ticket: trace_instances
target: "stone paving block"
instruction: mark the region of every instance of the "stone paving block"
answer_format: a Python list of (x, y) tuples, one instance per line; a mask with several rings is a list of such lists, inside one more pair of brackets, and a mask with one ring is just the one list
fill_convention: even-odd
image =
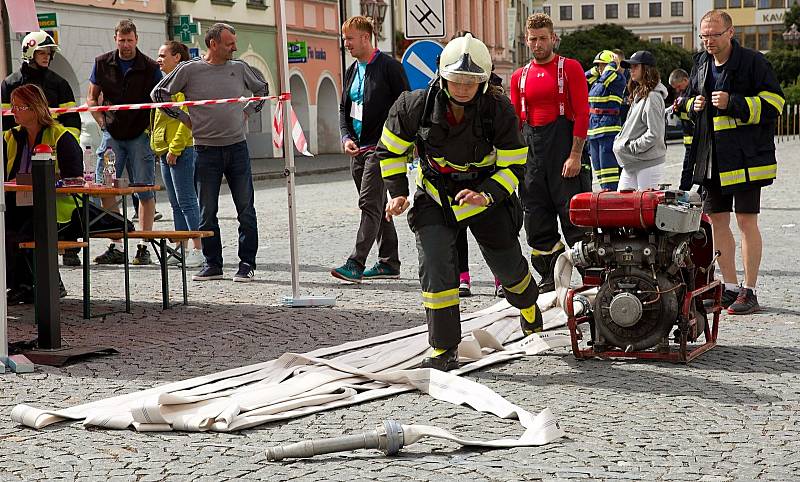
[[(789, 462), (800, 449), (800, 333), (800, 292), (795, 287), (800, 271), (796, 266), (797, 212), (786, 205), (800, 190), (800, 179), (781, 172), (775, 184), (763, 190), (760, 220), (766, 246), (759, 279), (759, 298), (766, 311), (752, 316), (722, 319), (719, 346), (687, 366), (645, 362), (575, 361), (568, 350), (486, 369), (473, 377), (529, 410), (554, 409), (569, 438), (546, 447), (493, 451), (461, 450), (451, 442), (421, 442), (405, 448), (399, 458), (387, 459), (378, 453), (358, 452), (356, 457), (331, 457), (275, 465), (264, 461), (264, 449), (272, 445), (371, 429), (384, 418), (397, 418), (406, 423), (432, 423), (472, 436), (519, 436), (517, 422), (501, 420), (411, 394), (252, 429), (235, 435), (207, 433), (142, 434), (131, 431), (86, 430), (72, 422), (37, 432), (14, 425), (6, 413), (20, 401), (44, 408), (64, 407), (277, 357), (285, 351), (304, 351), (423, 324), (414, 240), (404, 218), (397, 221), (402, 263), (401, 278), (346, 286), (330, 277), (327, 270), (342, 263), (350, 251), (359, 214), (352, 182), (346, 173), (300, 178), (297, 185), (298, 233), (303, 291), (338, 297), (335, 309), (283, 309), (279, 301), (290, 289), (285, 184), (269, 181), (256, 183), (256, 205), (261, 229), (256, 282), (242, 286), (229, 281), (189, 282), (191, 306), (160, 311), (160, 277), (156, 267), (132, 267), (133, 313), (81, 320), (80, 269), (60, 269), (71, 296), (62, 300), (63, 337), (69, 344), (106, 344), (121, 350), (120, 355), (89, 360), (61, 368), (41, 367), (27, 376), (2, 375), (0, 443), (5, 447), (0, 469), (21, 480), (54, 479), (67, 467), (77, 480), (107, 480), (113, 475), (154, 477), (162, 472), (166, 480), (218, 480), (235, 475), (244, 480), (372, 480), (395, 477), (399, 480), (531, 480), (540, 479), (687, 480), (688, 476), (709, 480), (747, 479), (800, 480), (800, 466)], [(470, 236), (471, 268), (476, 296), (461, 302), (462, 311), (478, 310), (494, 302), (492, 276)], [(120, 308), (119, 268), (92, 268), (94, 309)], [(235, 211), (226, 192), (219, 203), (226, 274), (235, 271), (237, 243)], [(31, 308), (11, 307), (9, 339), (31, 339), (35, 332)], [(683, 153), (681, 145), (669, 145), (665, 178), (676, 179)], [(800, 163), (800, 142), (778, 145), (778, 156), (787, 166)], [(179, 270), (170, 270), (170, 286), (179, 287)], [(92, 257), (106, 247), (93, 242)], [(158, 210), (171, 213), (164, 197)], [(172, 226), (169, 218), (155, 225)], [(330, 202), (332, 192), (341, 203)]]

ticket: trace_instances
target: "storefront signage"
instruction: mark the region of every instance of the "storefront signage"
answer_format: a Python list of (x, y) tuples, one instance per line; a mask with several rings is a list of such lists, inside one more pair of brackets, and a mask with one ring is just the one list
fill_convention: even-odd
[(51, 13), (37, 13), (37, 17), (40, 30), (44, 31), (50, 35), (53, 39), (56, 44), (59, 44), (58, 26), (57, 13), (53, 12)]
[(306, 63), (308, 59), (308, 51), (307, 46), (305, 41), (298, 41), (294, 42), (287, 42), (288, 62), (291, 63)]
[(755, 25), (762, 25), (783, 24), (786, 11), (785, 9), (756, 9), (755, 12)]

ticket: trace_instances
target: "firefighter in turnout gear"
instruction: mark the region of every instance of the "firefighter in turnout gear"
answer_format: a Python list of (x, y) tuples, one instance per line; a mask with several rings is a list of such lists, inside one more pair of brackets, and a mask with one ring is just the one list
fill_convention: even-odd
[(624, 76), (619, 74), (613, 51), (603, 50), (597, 54), (593, 62), (594, 66), (589, 70), (585, 74), (589, 87), (589, 116), (588, 141), (592, 166), (598, 181), (602, 189), (616, 190), (621, 171), (612, 148), (614, 138), (622, 130), (621, 109), (626, 84)]
[(587, 230), (572, 224), (569, 218), (569, 202), (576, 193), (591, 191), (591, 168), (585, 146), (589, 120), (588, 88), (583, 69), (578, 61), (557, 55), (554, 51), (556, 39), (551, 18), (541, 12), (530, 16), (527, 21), (527, 43), (534, 57), (528, 64), (513, 73), (510, 83), (512, 104), (519, 118), (522, 135), (529, 149), (524, 180), (520, 185), (520, 196), (524, 209), (524, 222), (528, 244), (531, 248), (531, 264), (541, 277), (538, 287), (540, 292), (553, 291), (555, 285), (553, 272), (558, 256), (565, 251), (565, 244), (561, 239), (561, 232), (569, 246), (586, 236)]
[(675, 90), (675, 97), (672, 108), (672, 115), (679, 117), (683, 132), (683, 143), (685, 147), (685, 153), (679, 188), (685, 191), (691, 190), (692, 184), (692, 165), (689, 159), (695, 126), (691, 116), (693, 99), (686, 96), (689, 85), (689, 75), (684, 69), (676, 69), (671, 72), (669, 79), (670, 86)]
[(438, 75), (428, 89), (402, 93), (391, 109), (375, 154), (380, 163), (382, 174), (391, 197), (386, 207), (387, 219), (401, 214), (408, 208), (409, 190), (406, 169), (408, 154), (415, 146), (421, 160), (416, 179), (417, 188), (407, 220), (416, 238), (420, 264), (420, 280), (432, 351), (421, 366), (447, 371), (458, 367), (458, 345), (461, 340), (459, 301), (459, 275), (456, 242), (459, 229), (469, 226), (489, 267), (502, 284), (509, 302), (521, 310), (520, 318), (523, 331), (528, 334), (542, 330), (542, 316), (536, 304), (538, 291), (518, 242), (518, 235), (522, 221), (522, 212), (515, 190), (524, 173), (528, 149), (521, 139), (513, 109), (507, 98), (488, 82), (492, 67), (491, 56), (486, 46), (470, 34), (449, 41), (440, 57)]
[[(717, 261), (726, 286), (721, 303), (732, 314), (749, 314), (760, 310), (756, 293), (756, 284), (762, 256), (762, 238), (758, 224), (761, 188), (772, 184), (777, 174), (774, 138), (776, 121), (783, 111), (785, 102), (781, 87), (770, 64), (763, 54), (741, 46), (736, 39), (736, 31), (730, 16), (725, 10), (710, 10), (700, 20), (700, 36), (705, 50), (695, 54), (687, 96), (691, 102), (695, 126), (689, 160), (692, 171), (692, 183), (702, 185), (704, 192), (703, 210), (711, 219), (714, 248), (719, 254)], [(731, 212), (734, 212), (741, 239), (744, 276), (742, 284), (738, 285), (735, 257), (736, 241), (730, 226)]]
[[(2, 105), (4, 109), (10, 108), (10, 95), (17, 88), (26, 84), (34, 84), (42, 88), (47, 98), (49, 107), (54, 108), (72, 107), (76, 106), (74, 94), (68, 82), (49, 68), (56, 52), (60, 50), (58, 46), (50, 35), (43, 31), (39, 31), (30, 33), (23, 38), (21, 47), (22, 63), (21, 68), (2, 81)], [(81, 121), (79, 113), (69, 113), (53, 115), (54, 119), (65, 127), (75, 138), (79, 139), (81, 128)], [(8, 117), (3, 120), (3, 129), (8, 130), (16, 125), (12, 118)]]

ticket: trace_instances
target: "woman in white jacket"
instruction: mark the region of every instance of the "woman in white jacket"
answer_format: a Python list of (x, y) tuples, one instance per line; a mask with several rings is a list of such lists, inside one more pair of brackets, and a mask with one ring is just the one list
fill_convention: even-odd
[(665, 99), (668, 94), (666, 87), (661, 83), (654, 56), (649, 51), (637, 51), (630, 59), (621, 61), (622, 66), (630, 69), (631, 76), (628, 86), (630, 94), (631, 107), (622, 129), (613, 142), (613, 150), (622, 169), (618, 186), (618, 190), (657, 188), (662, 176), (664, 163), (666, 159), (665, 128)]

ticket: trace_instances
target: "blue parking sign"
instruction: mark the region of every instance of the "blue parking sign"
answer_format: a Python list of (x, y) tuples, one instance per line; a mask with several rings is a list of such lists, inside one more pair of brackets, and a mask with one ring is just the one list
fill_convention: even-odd
[(402, 59), (402, 64), (407, 76), (411, 90), (424, 89), (436, 75), (438, 58), (443, 50), (443, 46), (437, 42), (429, 40), (419, 40), (412, 43), (405, 52)]

